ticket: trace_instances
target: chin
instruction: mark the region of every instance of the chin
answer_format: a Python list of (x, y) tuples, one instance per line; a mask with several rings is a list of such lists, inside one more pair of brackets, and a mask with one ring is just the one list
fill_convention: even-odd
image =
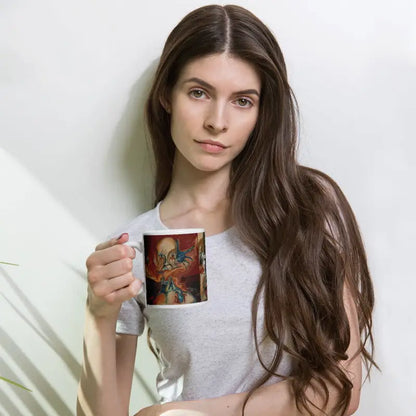
[(229, 170), (229, 166), (231, 165), (224, 165), (206, 164), (197, 164), (192, 166), (197, 170), (201, 172), (211, 173), (218, 172), (224, 170)]

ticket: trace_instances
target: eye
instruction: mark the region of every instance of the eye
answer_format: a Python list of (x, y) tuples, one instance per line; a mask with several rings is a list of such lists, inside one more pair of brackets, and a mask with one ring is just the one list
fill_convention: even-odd
[(237, 105), (241, 107), (251, 107), (253, 105), (252, 101), (246, 98), (240, 98), (236, 100)]
[(190, 93), (191, 96), (198, 99), (204, 97), (206, 94), (203, 90), (199, 89), (193, 89), (195, 90), (191, 90)]

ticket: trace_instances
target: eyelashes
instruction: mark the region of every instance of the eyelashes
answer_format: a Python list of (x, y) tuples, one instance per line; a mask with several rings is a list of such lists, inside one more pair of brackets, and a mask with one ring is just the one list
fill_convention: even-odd
[[(246, 97), (239, 97), (232, 101), (234, 103), (239, 107), (242, 108), (248, 108), (253, 107), (254, 103), (250, 98)], [(205, 99), (210, 98), (209, 96), (203, 89), (199, 88), (195, 88), (189, 91), (189, 96), (196, 99)]]
[(199, 89), (194, 89), (189, 92), (189, 94), (193, 97), (198, 99), (202, 98), (207, 95), (203, 90)]
[(235, 101), (236, 102), (237, 102), (240, 107), (249, 107), (253, 106), (253, 105), (252, 101), (247, 98), (240, 98)]

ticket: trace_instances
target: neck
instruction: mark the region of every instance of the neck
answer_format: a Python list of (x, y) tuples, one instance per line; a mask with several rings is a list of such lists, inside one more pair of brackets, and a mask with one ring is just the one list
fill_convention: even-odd
[(206, 172), (198, 170), (188, 163), (178, 163), (175, 159), (171, 185), (166, 197), (164, 201), (170, 201), (175, 202), (182, 206), (203, 207), (207, 209), (213, 208), (224, 201), (228, 199), (228, 193), (230, 170), (228, 167), (215, 172)]
[(188, 163), (176, 163), (176, 159), (173, 170), (172, 180), (170, 188), (160, 207), (160, 213), (162, 222), (170, 228), (204, 228), (208, 235), (219, 233), (232, 226), (232, 222), (230, 214), (230, 202), (228, 197), (229, 175), (229, 168), (220, 170), (215, 172), (206, 172), (198, 170)]

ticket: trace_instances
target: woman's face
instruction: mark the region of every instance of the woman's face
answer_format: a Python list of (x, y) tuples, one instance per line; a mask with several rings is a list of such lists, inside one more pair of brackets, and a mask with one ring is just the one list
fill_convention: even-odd
[(198, 170), (208, 172), (224, 171), (229, 173), (232, 161), (243, 149), (257, 121), (260, 101), (261, 87), (261, 80), (254, 68), (247, 62), (224, 53), (202, 57), (190, 62), (184, 67), (176, 84), (173, 89), (170, 102), (164, 105), (171, 114), (171, 134), (177, 150), (175, 156), (175, 164), (187, 164)]

